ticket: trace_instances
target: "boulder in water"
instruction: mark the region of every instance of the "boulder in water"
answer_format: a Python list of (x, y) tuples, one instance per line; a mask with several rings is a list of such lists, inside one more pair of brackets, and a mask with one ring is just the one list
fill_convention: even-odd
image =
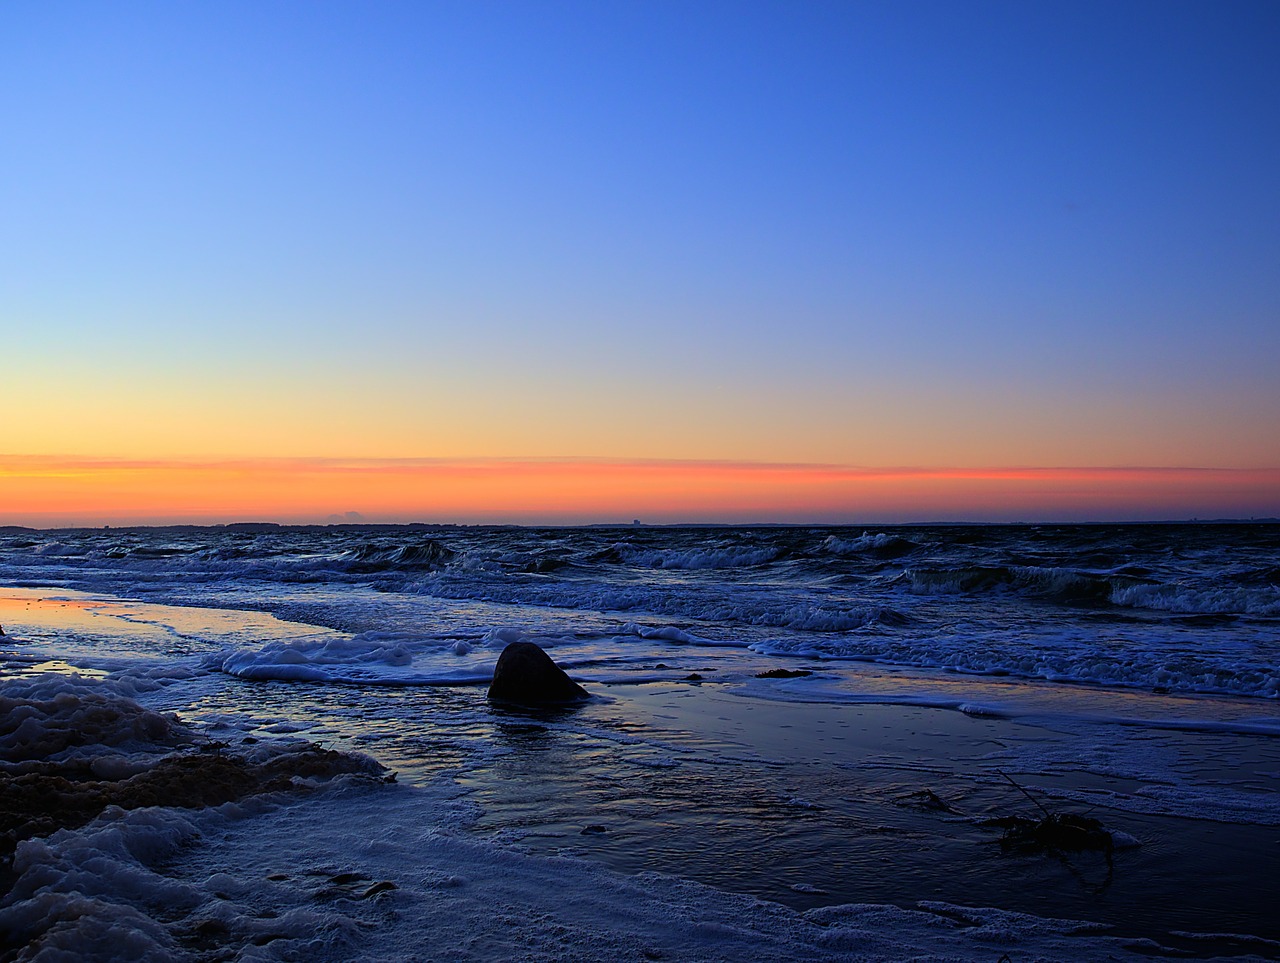
[(575, 702), (589, 699), (590, 695), (561, 669), (543, 649), (531, 642), (516, 641), (508, 644), (499, 657), (488, 693), (490, 699), (528, 705)]

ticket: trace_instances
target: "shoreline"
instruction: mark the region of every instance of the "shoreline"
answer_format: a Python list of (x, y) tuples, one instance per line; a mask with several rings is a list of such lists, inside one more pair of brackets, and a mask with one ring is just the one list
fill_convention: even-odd
[[(803, 915), (864, 903), (918, 911), (918, 903), (998, 907), (1047, 919), (1100, 919), (1110, 925), (1109, 937), (1174, 943), (1173, 929), (1280, 940), (1255, 884), (1280, 858), (1280, 831), (1274, 826), (1209, 821), (1130, 811), (1121, 802), (1141, 799), (1145, 781), (1067, 766), (1078, 734), (1043, 723), (976, 715), (928, 706), (766, 699), (735, 682), (587, 684), (601, 698), (577, 711), (547, 718), (492, 713), (479, 689), (389, 691), (399, 715), (411, 704), (438, 732), (407, 732), (399, 742), (374, 729), (342, 731), (350, 718), (325, 707), (325, 687), (218, 677), (233, 704), (250, 697), (263, 718), (244, 730), (209, 728), (210, 735), (265, 738), (290, 732), (370, 753), (432, 798), (444, 793), (466, 838), (532, 859), (579, 859), (637, 881), (655, 871), (718, 888), (729, 899), (763, 899)], [(1074, 868), (1044, 854), (1001, 854), (998, 833), (976, 820), (1033, 807), (997, 775), (1004, 768), (1053, 810), (1093, 810), (1108, 828), (1135, 838), (1141, 846), (1116, 850), (1109, 881), (1102, 862), (1085, 853)], [(41, 625), (37, 639), (0, 638), (0, 651), (56, 646), (67, 632), (101, 631), (114, 606), (125, 605), (130, 618), (113, 626), (126, 634), (183, 614), (178, 609), (51, 589), (0, 589), (15, 627)], [(1280, 769), (1280, 750), (1273, 739), (1232, 734), (1219, 739), (1249, 746), (1246, 781)], [(1233, 912), (1207, 913), (1199, 880), (1226, 878)], [(199, 609), (185, 614), (197, 622), (267, 624), (262, 613)], [(1181, 742), (1191, 756), (1210, 735), (1172, 732), (1157, 739), (1162, 751)], [(139, 696), (167, 710), (183, 697), (179, 683)], [(1222, 755), (1200, 766), (1199, 778), (1212, 782), (1233, 769)], [(1178, 914), (1177, 893), (1198, 903), (1204, 926)], [(1191, 941), (1202, 952), (1236, 952), (1233, 940)], [(219, 708), (216, 702), (179, 713), (195, 721)], [(924, 804), (926, 791), (957, 811), (949, 813)], [(465, 719), (470, 729), (460, 734), (449, 731), (448, 719)], [(1159, 905), (1156, 915), (1144, 918), (1125, 908)], [(429, 762), (424, 768), (402, 765), (414, 752)], [(1017, 769), (1018, 759), (1042, 760), (1039, 768)], [(1258, 909), (1239, 901), (1251, 886)], [(315, 800), (286, 805), (301, 815)], [(802, 690), (808, 679), (779, 684)]]
[[(694, 686), (611, 687), (612, 712), (672, 751), (655, 772), (690, 771), (685, 786), (643, 775), (643, 758), (631, 767), (641, 772), (604, 793), (579, 784), (575, 791), (596, 804), (587, 816), (609, 832), (583, 837), (568, 819), (538, 825), (527, 817), (532, 804), (504, 786), (522, 785), (519, 772), (470, 777), (469, 786), (489, 812), (476, 827), (497, 832), (508, 827), (512, 811), (536, 852), (582, 851), (616, 869), (632, 872), (662, 868), (802, 910), (851, 902), (888, 902), (907, 908), (922, 900), (980, 903), (1023, 912), (1108, 923), (1126, 936), (1157, 937), (1174, 930), (1237, 931), (1280, 940), (1266, 897), (1241, 893), (1215, 901), (1199, 887), (1176, 881), (1232, 876), (1260, 878), (1280, 860), (1280, 828), (1132, 811), (1125, 799), (1141, 799), (1142, 781), (1054, 764), (1019, 770), (1017, 751), (1052, 746), (1056, 757), (1070, 756), (1076, 736), (1036, 723), (975, 716), (934, 707), (777, 702), (717, 689), (705, 682)], [(1094, 853), (1003, 852), (1000, 831), (982, 823), (1009, 815), (1038, 816), (1035, 806), (1006, 780), (1007, 773), (1053, 813), (1091, 813), (1121, 841), (1109, 861)], [(718, 785), (718, 757), (748, 758), (760, 775), (730, 787)], [(655, 843), (656, 826), (678, 831), (673, 843)], [(648, 791), (648, 808), (628, 803)], [(733, 861), (755, 851), (746, 870)], [(1280, 749), (1261, 739), (1274, 761)], [(696, 855), (699, 845), (712, 849), (706, 858)], [(570, 749), (563, 764), (574, 769)]]

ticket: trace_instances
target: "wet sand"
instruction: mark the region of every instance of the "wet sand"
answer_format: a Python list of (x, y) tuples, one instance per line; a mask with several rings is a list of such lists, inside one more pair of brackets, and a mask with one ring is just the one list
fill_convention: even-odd
[[(479, 830), (520, 830), (537, 851), (584, 853), (622, 871), (666, 871), (803, 909), (852, 902), (887, 902), (910, 907), (923, 900), (998, 907), (1044, 916), (1105, 922), (1124, 936), (1156, 937), (1167, 945), (1175, 931), (1251, 934), (1280, 941), (1269, 885), (1280, 866), (1280, 827), (1211, 821), (1135, 811), (1126, 801), (1142, 801), (1147, 782), (1060, 763), (1030, 772), (1017, 764), (1021, 753), (1069, 760), (1079, 734), (1048, 726), (910, 706), (783, 702), (750, 696), (742, 687), (702, 684), (615, 686), (604, 691), (614, 702), (591, 711), (612, 720), (618, 732), (669, 748), (665, 755), (620, 764), (614, 754), (582, 752), (573, 722), (512, 719), (496, 727), (519, 750), (462, 779), (485, 810)], [(1183, 732), (1168, 734), (1190, 759), (1199, 759), (1205, 781), (1239, 781), (1265, 792), (1280, 770), (1280, 746), (1274, 738)], [(1039, 818), (1047, 812), (1087, 814), (1115, 833), (1120, 844), (1111, 854), (1002, 847), (1002, 830), (984, 821), (1012, 815)], [(1131, 729), (1113, 727), (1119, 738), (1134, 738)], [(1029, 789), (1031, 800), (1002, 775)], [(802, 690), (803, 679), (785, 685)]]
[[(330, 688), (284, 683), (254, 683), (219, 677), (221, 687), (184, 706), (182, 688), (157, 695), (157, 706), (196, 721), (239, 705), (295, 720), (306, 736), (370, 753), (410, 782), (456, 781), (480, 813), (471, 830), (483, 838), (498, 836), (538, 854), (578, 855), (625, 873), (658, 871), (804, 910), (847, 903), (888, 903), (908, 907), (930, 900), (1108, 923), (1119, 936), (1152, 938), (1204, 954), (1245, 950), (1272, 955), (1264, 945), (1227, 939), (1180, 941), (1178, 931), (1280, 938), (1268, 885), (1280, 867), (1280, 827), (1161, 813), (1161, 782), (1188, 790), (1233, 783), (1242, 794), (1274, 792), (1280, 772), (1280, 740), (1265, 734), (1146, 730), (1114, 725), (1017, 721), (936, 707), (828, 702), (822, 691), (849, 684), (861, 669), (815, 664), (816, 676), (802, 679), (721, 682), (709, 671), (701, 682), (592, 686), (600, 698), (572, 713), (515, 713), (489, 707), (482, 688), (388, 690), (397, 721), (412, 704), (430, 731), (392, 731), (374, 719), (356, 721)], [(1, 653), (6, 677), (95, 666), (102, 659), (93, 639), (149, 632), (183, 646), (180, 626), (239, 634), (283, 631), (271, 616), (95, 599), (54, 589), (0, 591)], [(1026, 851), (1001, 847), (1001, 831), (984, 820), (1014, 814), (1036, 816), (1039, 805), (1052, 812), (1089, 813), (1124, 842), (1113, 853)], [(1172, 759), (1165, 772), (1126, 773), (1108, 752), (1121, 749), (1140, 755)], [(447, 717), (466, 721), (455, 728), (438, 724)]]

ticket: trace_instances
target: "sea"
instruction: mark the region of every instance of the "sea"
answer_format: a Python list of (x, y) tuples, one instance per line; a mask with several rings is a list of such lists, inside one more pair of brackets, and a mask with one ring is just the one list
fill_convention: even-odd
[[(16, 777), (33, 756), (19, 748), (58, 729), (57, 759), (83, 759), (105, 778), (126, 778), (159, 752), (269, 753), (313, 743), (369, 762), (366, 773), (219, 807), (108, 809), (89, 824), (18, 842), (0, 889), (0, 948), (7, 959), (1027, 959), (1280, 958), (1280, 524), (1244, 522), (1134, 525), (692, 526), (541, 527), (376, 525), (0, 529), (0, 703), (0, 771)], [(503, 647), (518, 640), (537, 643), (593, 696), (579, 707), (523, 709), (489, 701), (486, 688)], [(1068, 815), (1094, 821), (1107, 845), (1075, 848), (1011, 831)], [(157, 713), (180, 738), (151, 746)]]

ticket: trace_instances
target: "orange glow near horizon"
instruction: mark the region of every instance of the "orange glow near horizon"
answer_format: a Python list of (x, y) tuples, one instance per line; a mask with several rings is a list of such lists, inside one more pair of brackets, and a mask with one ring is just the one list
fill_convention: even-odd
[(264, 459), (215, 461), (154, 461), (18, 456), (0, 458), (0, 524), (42, 527), (188, 523), (205, 524), (253, 520), (325, 524), (351, 512), (367, 522), (555, 523), (628, 522), (820, 522), (1131, 520), (1280, 516), (1280, 469), (1097, 468), (871, 469), (845, 466), (735, 462), (592, 460), (462, 460)]

